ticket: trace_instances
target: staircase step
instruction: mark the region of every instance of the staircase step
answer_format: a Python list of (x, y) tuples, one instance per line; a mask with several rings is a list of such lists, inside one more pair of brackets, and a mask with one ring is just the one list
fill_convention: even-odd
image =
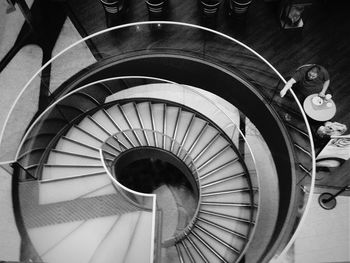
[[(114, 121), (116, 123), (117, 123), (121, 131), (124, 131), (132, 129), (131, 128), (129, 123), (127, 122), (129, 121), (128, 118), (120, 105), (114, 105), (106, 110), (111, 117)], [(131, 142), (131, 145), (137, 146), (140, 144), (138, 139), (133, 132), (129, 132), (128, 134)]]
[(78, 126), (83, 130), (87, 131), (88, 132), (94, 136), (102, 141), (105, 141), (110, 135), (106, 129), (105, 130), (104, 126), (94, 119), (92, 117), (88, 116), (81, 121)]
[(96, 148), (99, 148), (103, 142), (99, 137), (96, 137), (90, 133), (86, 130), (84, 130), (78, 126), (79, 127), (72, 127), (66, 135), (67, 138), (80, 142), (85, 144), (90, 145)]
[(225, 229), (225, 231), (230, 231), (231, 236), (234, 246), (237, 248), (243, 247), (248, 240), (248, 235), (247, 237), (248, 229), (249, 224), (241, 223), (236, 221), (221, 217), (216, 217), (208, 215), (202, 214), (201, 213), (199, 221), (198, 221), (200, 225), (207, 227), (208, 225), (207, 223), (203, 224), (203, 222), (210, 222), (210, 224), (215, 224), (213, 225), (218, 226), (221, 228)]
[(183, 249), (182, 251), (184, 251), (187, 253), (182, 253), (182, 256), (183, 254), (185, 259), (186, 257), (191, 260), (193, 259), (194, 262), (202, 262), (209, 263), (212, 261), (208, 261), (211, 259), (209, 255), (209, 258), (206, 252), (207, 249), (204, 247), (199, 243), (197, 241), (192, 235), (188, 235), (185, 239), (181, 241), (181, 242)]
[[(155, 117), (151, 115), (151, 108), (152, 106), (150, 102), (142, 102), (135, 105), (136, 109), (136, 110), (140, 124), (141, 127), (146, 130), (153, 131), (153, 117)], [(145, 132), (143, 135), (146, 145), (153, 146), (155, 146), (155, 137), (153, 133), (149, 132)]]
[(37, 249), (39, 255), (44, 262), (51, 262), (55, 263), (64, 262), (89, 262), (98, 246), (104, 239), (119, 216), (109, 216), (85, 221), (81, 221), (70, 223), (65, 223), (57, 225), (31, 229), (30, 231), (31, 241)]
[(79, 155), (68, 152), (63, 152), (56, 150), (51, 150), (49, 157), (47, 161), (47, 164), (66, 164), (75, 165), (73, 164), (80, 165), (97, 165), (101, 164), (101, 159), (96, 157), (93, 157), (85, 155)]
[(210, 155), (208, 156), (207, 148), (209, 149), (215, 142), (219, 137), (218, 131), (211, 126), (210, 125), (205, 128), (205, 129), (203, 133), (200, 137), (197, 143), (195, 148), (191, 151), (191, 155), (194, 161), (199, 161), (199, 164), (209, 157)]
[[(226, 178), (230, 176), (244, 172), (242, 165), (241, 165), (236, 158), (225, 163), (206, 173), (200, 173), (199, 175), (201, 183), (201, 184), (205, 184), (214, 183), (221, 179)], [(234, 182), (235, 187), (246, 187), (247, 185), (247, 181), (242, 179), (241, 180), (237, 180)]]
[[(163, 133), (163, 132), (165, 128), (165, 114), (164, 110), (165, 108), (165, 104), (159, 103), (155, 104), (152, 104), (152, 113), (154, 125), (154, 130), (159, 131), (157, 132)], [(159, 143), (159, 147), (163, 148), (163, 146), (160, 141)]]
[(223, 235), (227, 236), (228, 234), (230, 237), (230, 239), (237, 239), (243, 241), (248, 241), (248, 237), (245, 235), (239, 232), (234, 231), (228, 227), (233, 223), (231, 221), (230, 224), (227, 224), (227, 222), (218, 220), (218, 218), (214, 219), (215, 220), (209, 220), (202, 217), (198, 217), (200, 218), (197, 218), (197, 224), (200, 225), (205, 228), (208, 229), (215, 228), (217, 232), (219, 230), (223, 233), (219, 236)]
[(111, 107), (106, 110), (109, 115), (111, 116), (115, 123), (117, 123), (121, 130), (129, 130), (130, 128), (125, 118), (124, 117), (119, 105), (117, 104)]
[(191, 251), (189, 247), (187, 246), (186, 242), (182, 241), (180, 242), (175, 244), (175, 247), (177, 251), (177, 262), (175, 259), (174, 262), (178, 263), (189, 262), (193, 263), (198, 262), (200, 262), (198, 258), (197, 262), (195, 259), (195, 251)]
[(235, 203), (250, 204), (251, 202), (251, 193), (249, 189), (247, 188), (238, 188), (236, 189), (232, 186), (230, 190), (229, 187), (225, 187), (228, 188), (220, 191), (218, 191), (206, 192), (201, 194), (202, 200), (204, 202), (230, 202)]
[(204, 132), (205, 127), (207, 123), (207, 122), (203, 120), (198, 118), (194, 118), (193, 121), (190, 132), (189, 132), (187, 137), (183, 144), (183, 148), (187, 151), (189, 152), (190, 156), (192, 156), (192, 151), (197, 145), (196, 143), (199, 139), (202, 131)]
[(192, 131), (191, 130), (193, 126), (193, 119), (195, 119), (195, 115), (192, 113), (182, 110), (178, 125), (177, 132), (175, 140), (182, 145), (183, 145), (188, 136), (188, 133)]
[(73, 180), (66, 180), (49, 182), (40, 184), (39, 199), (39, 203), (42, 204), (58, 202), (66, 201), (76, 199), (82, 197), (87, 197), (103, 195), (115, 193), (115, 188), (111, 186), (111, 181), (110, 177), (106, 174), (99, 174), (99, 175), (81, 178), (76, 178)]
[(244, 234), (244, 233), (248, 233), (249, 226), (253, 224), (250, 220), (250, 214), (246, 211), (242, 209), (232, 208), (223, 208), (217, 207), (201, 206), (200, 211), (199, 217), (206, 219), (219, 224), (237, 232)]
[(131, 102), (132, 103), (127, 103), (122, 105), (121, 107), (122, 111), (125, 115), (125, 119), (128, 123), (128, 127), (131, 129), (138, 129), (142, 128), (140, 123), (139, 120), (138, 113), (136, 108), (136, 104)]
[(57, 150), (64, 152), (71, 152), (77, 154), (85, 155), (98, 158), (100, 157), (99, 152), (97, 148), (89, 145), (85, 145), (80, 143), (76, 141), (73, 141), (68, 138), (64, 137), (62, 137), (58, 142), (55, 148)]
[(111, 118), (111, 117), (106, 110), (100, 110), (98, 111), (92, 115), (92, 118), (96, 120), (98, 120), (99, 123), (103, 123), (103, 127), (111, 134), (114, 134), (118, 132), (119, 131), (118, 128)]
[[(220, 263), (224, 262), (218, 258), (211, 252), (210, 251), (206, 245), (208, 245), (204, 239), (200, 236), (194, 232), (191, 232), (190, 236), (192, 241), (210, 263)], [(192, 242), (191, 244), (193, 245)]]
[(218, 162), (224, 163), (229, 160), (235, 157), (236, 155), (234, 151), (228, 151), (227, 147), (231, 146), (227, 142), (223, 137), (218, 137), (215, 141), (211, 141), (213, 142), (202, 154), (200, 158), (196, 159), (195, 164), (196, 162), (197, 169), (201, 171), (203, 173), (205, 173), (211, 170), (220, 165)]
[(195, 233), (199, 236), (196, 236), (197, 238), (202, 240), (207, 246), (208, 250), (207, 255), (209, 251), (214, 254), (217, 259), (214, 262), (219, 260), (219, 262), (234, 262), (234, 260), (237, 256), (239, 253), (238, 249), (232, 246), (230, 240), (226, 241), (227, 240), (224, 240), (222, 236), (219, 235), (222, 233), (215, 229), (208, 229), (208, 227), (204, 228), (200, 225), (196, 225), (195, 229), (193, 230), (193, 234)]
[(154, 120), (154, 116), (151, 115), (151, 111), (152, 105), (150, 102), (142, 102), (137, 104), (137, 110), (140, 116), (141, 121), (142, 119), (142, 124), (143, 128), (149, 130), (153, 130), (152, 121)]
[(81, 166), (73, 165), (74, 166), (66, 165), (46, 165), (43, 167), (43, 171), (42, 180), (53, 179), (65, 179), (63, 178), (78, 176), (78, 177), (83, 176), (89, 176), (90, 174), (101, 173), (106, 172), (101, 164), (97, 165), (91, 165), (89, 166), (85, 165)]
[[(141, 216), (142, 212), (133, 212), (131, 213), (123, 214), (118, 221), (104, 238), (96, 250), (94, 254), (91, 258), (89, 262), (94, 263), (106, 262), (123, 263), (128, 256), (129, 250), (133, 241), (133, 237)], [(146, 241), (145, 241), (145, 243), (151, 243)]]
[(135, 228), (133, 235), (132, 241), (129, 247), (128, 252), (125, 258), (124, 263), (133, 263), (135, 262), (146, 263), (150, 262), (150, 256), (155, 252), (151, 251), (153, 241), (152, 240), (152, 213), (148, 212), (142, 212)]

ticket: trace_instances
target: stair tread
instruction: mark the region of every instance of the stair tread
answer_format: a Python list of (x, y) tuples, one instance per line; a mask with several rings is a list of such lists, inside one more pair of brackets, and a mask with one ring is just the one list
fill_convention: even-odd
[(89, 194), (89, 196), (96, 194), (97, 195), (103, 195), (113, 193), (115, 193), (116, 190), (112, 187), (105, 188), (103, 192), (100, 188), (105, 187), (111, 184), (111, 180), (107, 174), (102, 175), (81, 178), (77, 178), (73, 180), (66, 180), (58, 181), (54, 182), (42, 183), (40, 185), (39, 197), (40, 203), (48, 203), (65, 201), (75, 199)]

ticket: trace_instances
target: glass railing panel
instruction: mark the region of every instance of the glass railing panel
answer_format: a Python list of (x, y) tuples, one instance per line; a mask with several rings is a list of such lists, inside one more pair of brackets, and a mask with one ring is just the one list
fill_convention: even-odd
[(60, 135), (64, 133), (69, 126), (69, 121), (63, 114), (58, 105), (53, 105), (55, 106), (49, 108), (40, 115), (32, 124), (30, 129), (28, 129), (22, 140), (17, 153), (17, 162), (24, 168), (28, 168), (32, 167), (35, 168), (33, 175), (36, 178), (40, 178), (40, 171), (41, 169), (40, 164), (45, 163), (50, 149), (54, 146), (55, 141), (53, 140), (56, 136), (58, 139)]
[(38, 110), (39, 103), (40, 77), (34, 77), (30, 83), (24, 88), (12, 106), (11, 110), (11, 114), (7, 115), (7, 119), (3, 127), (1, 127), (0, 142), (0, 147), (1, 151), (0, 158), (0, 162), (13, 161), (14, 159), (15, 153), (21, 139), (26, 129), (30, 123), (33, 119)]

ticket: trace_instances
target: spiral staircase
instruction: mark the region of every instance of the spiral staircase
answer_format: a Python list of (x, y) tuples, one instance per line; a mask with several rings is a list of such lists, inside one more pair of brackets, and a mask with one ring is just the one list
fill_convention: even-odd
[[(253, 55), (239, 52), (232, 65), (221, 64), (209, 54), (207, 59), (177, 50), (156, 50), (152, 53), (147, 45), (147, 50), (130, 51), (117, 55), (113, 53), (73, 75), (52, 93), (48, 107), (33, 118), (18, 148), (14, 164), (14, 202), (16, 209), (17, 224), (23, 239), (22, 258), (38, 262), (253, 262), (267, 262), (284, 248), (295, 231), (294, 224), (301, 219), (300, 207), (305, 205), (300, 183), (312, 177), (312, 153), (309, 149), (308, 136), (304, 126), (297, 127), (288, 120), (284, 122), (286, 103), (275, 98), (275, 88), (283, 83), (277, 77), (263, 68), (264, 61), (257, 62)], [(255, 162), (255, 158), (267, 159), (255, 155), (245, 136), (247, 115), (256, 126), (271, 151), (271, 161), (265, 164), (276, 170), (270, 174), (259, 174), (260, 169)], [(162, 43), (156, 35), (154, 45)], [(11, 132), (5, 129), (4, 138)], [(62, 72), (65, 77), (70, 72)]]
[[(201, 113), (178, 103), (148, 97), (110, 101), (106, 103), (96, 103), (97, 107), (90, 107), (67, 125), (55, 138), (50, 147), (43, 148), (37, 163), (26, 163), (39, 151), (34, 145), (47, 135), (46, 122), (49, 126), (58, 119), (52, 112), (39, 126), (44, 136), (29, 136), (22, 149), (19, 160), (23, 169), (39, 180), (32, 182), (23, 182), (20, 187), (22, 215), (31, 241), (41, 260), (46, 262), (108, 262), (113, 259), (120, 258), (120, 262), (148, 262), (151, 247), (142, 240), (152, 240), (152, 202), (150, 197), (136, 196), (130, 197), (121, 186), (116, 186), (111, 177), (118, 177), (118, 166), (134, 162), (139, 159), (158, 158), (182, 167), (192, 187), (190, 193), (195, 203), (192, 211), (185, 210), (186, 202), (172, 207), (176, 218), (172, 220), (163, 208), (163, 226), (159, 232), (160, 258), (165, 262), (233, 262), (238, 260), (242, 255), (252, 234), (257, 213), (258, 189), (253, 187), (244, 159), (231, 139), (220, 127)], [(172, 88), (165, 93), (172, 94), (176, 89), (174, 84), (151, 84), (134, 87), (134, 93), (145, 93), (150, 90)], [(232, 123), (225, 121), (225, 113), (216, 113), (216, 117), (221, 118), (219, 122), (227, 132), (232, 129)], [(101, 233), (90, 242), (82, 242), (93, 229), (100, 229)], [(95, 100), (90, 96), (81, 96), (80, 105), (86, 105)], [(89, 248), (90, 253), (79, 253), (73, 244), (80, 240), (82, 252)], [(159, 185), (170, 186), (164, 182), (152, 187), (152, 193), (156, 193)], [(94, 208), (100, 201), (104, 204), (103, 212)], [(126, 180), (142, 180), (137, 184), (145, 186), (144, 178)], [(215, 109), (207, 100), (207, 108)], [(95, 218), (108, 215), (108, 219)], [(59, 105), (67, 104), (66, 98)], [(82, 90), (77, 93), (87, 95)], [(27, 145), (31, 145), (31, 150), (27, 150)], [(83, 212), (89, 206), (89, 212)], [(28, 203), (28, 196), (32, 197)]]

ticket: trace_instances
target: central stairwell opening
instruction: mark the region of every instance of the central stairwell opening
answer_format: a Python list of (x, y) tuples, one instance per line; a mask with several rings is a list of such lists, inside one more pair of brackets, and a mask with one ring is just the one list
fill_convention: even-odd
[(174, 155), (156, 148), (146, 147), (140, 147), (124, 152), (115, 160), (114, 167), (114, 174), (118, 182), (128, 188), (138, 192), (157, 195), (157, 207), (161, 212), (162, 223), (161, 240), (163, 246), (169, 246), (175, 242), (176, 237), (186, 229), (195, 216), (198, 209), (199, 201), (199, 189), (198, 184), (186, 164)]

